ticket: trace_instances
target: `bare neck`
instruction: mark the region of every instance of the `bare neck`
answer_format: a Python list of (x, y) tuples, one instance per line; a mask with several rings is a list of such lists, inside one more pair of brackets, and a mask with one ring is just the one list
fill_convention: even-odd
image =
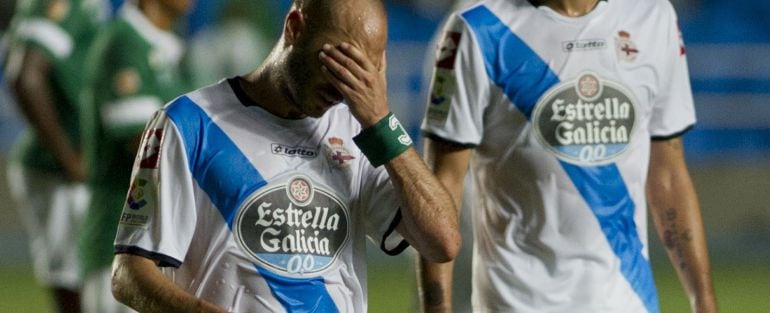
[(278, 117), (288, 119), (299, 119), (307, 116), (300, 112), (294, 102), (291, 98), (285, 78), (280, 70), (282, 63), (276, 60), (275, 56), (271, 53), (261, 66), (251, 73), (242, 77), (241, 86), (246, 94), (252, 101), (265, 110)]
[(164, 30), (169, 31), (178, 17), (178, 15), (160, 1), (156, 1), (140, 0), (138, 4), (139, 9), (152, 24), (158, 28)]
[(530, 1), (537, 5), (544, 5), (549, 7), (558, 13), (564, 15), (564, 16), (575, 17), (583, 16), (591, 12), (595, 8), (598, 3), (598, 0), (541, 0), (539, 1), (535, 0)]

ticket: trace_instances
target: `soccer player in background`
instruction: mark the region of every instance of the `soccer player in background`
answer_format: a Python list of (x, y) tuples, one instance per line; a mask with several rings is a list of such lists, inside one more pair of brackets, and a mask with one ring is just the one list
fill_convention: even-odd
[(169, 101), (189, 89), (180, 64), (184, 53), (184, 43), (171, 30), (176, 20), (188, 10), (191, 0), (139, 0), (124, 3), (114, 20), (98, 34), (89, 52), (85, 83), (81, 100), (82, 108), (81, 121), (86, 164), (90, 174), (87, 181), (92, 197), (83, 225), (79, 243), (84, 279), (82, 294), (84, 311), (105, 313), (130, 311), (127, 307), (117, 302), (111, 294), (111, 267), (114, 249), (113, 244), (119, 219), (129, 186), (132, 165), (144, 127), (156, 111)]
[(82, 71), (87, 48), (108, 11), (107, 4), (100, 0), (34, 0), (19, 2), (11, 27), (10, 50), (6, 64), (8, 78), (21, 112), (29, 125), (28, 131), (15, 146), (13, 159), (9, 165), (10, 185), (21, 217), (29, 233), (35, 274), (38, 280), (53, 292), (56, 309), (62, 312), (79, 312), (80, 267), (77, 258), (77, 250), (73, 248), (88, 197), (87, 189), (82, 183), (86, 177), (86, 171), (81, 163), (81, 156), (77, 98), (83, 83)]
[[(475, 312), (659, 312), (657, 294), (649, 261), (647, 243), (647, 208), (690, 300), (693, 312), (716, 312), (716, 307), (699, 204), (684, 160), (681, 136), (696, 123), (685, 55), (674, 10), (668, 1), (590, 0), (534, 1), (521, 0), (485, 0), (454, 13), (447, 24), (435, 64), (430, 101), (422, 128), (426, 136), (426, 160), (458, 204), (469, 165), (474, 184), (473, 215), (474, 229), (473, 288), (472, 302)], [(451, 264), (436, 264), (422, 260), (420, 277), (423, 311), (450, 312)]]
[(410, 139), (396, 117), (389, 113), (385, 79), (386, 18), (382, 2), (377, 0), (296, 0), (285, 18), (283, 35), (261, 67), (246, 76), (230, 78), (176, 99), (159, 111), (148, 125), (133, 169), (132, 186), (118, 226), (112, 290), (118, 299), (140, 311), (163, 312), (366, 312), (366, 237), (376, 240), (387, 253), (398, 253), (410, 244), (433, 262), (449, 262), (460, 248), (456, 211), (450, 197), (415, 152)]

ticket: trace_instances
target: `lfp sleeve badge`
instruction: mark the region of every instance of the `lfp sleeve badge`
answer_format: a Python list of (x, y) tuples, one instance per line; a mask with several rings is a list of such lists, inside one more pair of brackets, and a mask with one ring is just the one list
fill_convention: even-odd
[(637, 106), (632, 93), (627, 89), (618, 83), (603, 79), (591, 72), (584, 72), (571, 81), (564, 82), (555, 86), (539, 100), (532, 119), (534, 128), (540, 141), (561, 160), (574, 164), (589, 165), (596, 165), (608, 163), (624, 153), (628, 148), (637, 120)]

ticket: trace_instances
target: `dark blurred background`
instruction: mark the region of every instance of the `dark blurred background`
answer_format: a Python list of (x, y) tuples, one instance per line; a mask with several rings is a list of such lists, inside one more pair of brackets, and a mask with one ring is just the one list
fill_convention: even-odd
[[(770, 0), (674, 0), (687, 48), (692, 82), (698, 116), (698, 126), (685, 136), (686, 153), (701, 202), (707, 230), (716, 288), (722, 312), (770, 312), (770, 18)], [(178, 30), (189, 42), (189, 58), (197, 86), (213, 83), (223, 77), (247, 73), (257, 66), (280, 34), (283, 18), (291, 0), (198, 0), (195, 9)], [(419, 123), (424, 113), (427, 85), (425, 60), (431, 58), (434, 49), (430, 43), (447, 12), (455, 3), (451, 0), (387, 0), (389, 19), (388, 74), (390, 107), (408, 127), (414, 138), (419, 138)], [(49, 299), (32, 277), (26, 236), (8, 194), (5, 166), (10, 146), (24, 126), (7, 91), (0, 70), (0, 312), (49, 312)], [(400, 312), (415, 311), (415, 288), (411, 254), (390, 258), (373, 247), (370, 251), (370, 312)], [(651, 233), (651, 253), (663, 312), (688, 312), (687, 302), (653, 231)], [(458, 262), (457, 311), (466, 311), (469, 292), (469, 257), (465, 253)], [(15, 4), (14, 0), (0, 0), (0, 37), (6, 32)], [(466, 226), (464, 251), (468, 252), (471, 238)], [(110, 0), (115, 9), (123, 0)]]

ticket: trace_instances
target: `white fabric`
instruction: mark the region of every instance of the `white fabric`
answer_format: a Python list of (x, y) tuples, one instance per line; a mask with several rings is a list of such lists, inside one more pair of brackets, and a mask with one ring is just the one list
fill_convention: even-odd
[(73, 38), (64, 30), (58, 25), (48, 20), (43, 19), (32, 18), (20, 21), (17, 32), (19, 36), (25, 39), (31, 40), (43, 46), (58, 59), (64, 59), (70, 56), (74, 48)]
[(163, 106), (163, 102), (158, 97), (152, 96), (135, 96), (137, 97), (126, 98), (105, 104), (101, 112), (103, 124), (108, 127), (115, 128), (140, 124), (143, 124), (150, 119), (157, 110)]
[[(654, 296), (654, 286), (634, 287), (624, 266), (629, 258), (619, 256), (613, 249), (623, 249), (617, 238), (639, 238), (638, 261), (647, 262), (647, 213), (644, 193), (651, 137), (676, 135), (695, 122), (685, 56), (681, 53), (675, 13), (667, 1), (611, 0), (599, 3), (591, 13), (577, 18), (564, 17), (545, 6), (535, 7), (525, 0), (488, 0), (453, 14), (444, 31), (448, 34), (437, 52), (439, 62), (455, 57), (452, 63), (435, 66), (430, 105), (422, 129), (430, 136), (476, 147), (471, 166), (474, 188), (474, 275), (472, 303), (477, 312), (644, 312), (657, 310), (657, 300), (642, 300), (639, 290), (647, 290)], [(596, 211), (596, 200), (614, 196), (624, 199), (617, 207), (631, 207), (629, 221)], [(541, 62), (557, 81), (531, 101), (525, 96), (536, 91), (539, 83), (547, 82), (546, 74), (536, 69)], [(480, 10), (489, 13), (502, 24), (477, 26), (470, 22)], [(503, 38), (479, 38), (478, 32), (489, 34), (507, 33)], [(603, 221), (621, 231), (621, 237), (603, 228)], [(526, 49), (534, 52), (526, 63), (515, 63), (527, 54)], [(529, 103), (533, 105), (531, 113), (522, 110)], [(587, 137), (574, 130), (581, 126)]]
[[(165, 274), (184, 290), (233, 312), (280, 312), (285, 310), (262, 274), (266, 271), (275, 275), (305, 280), (314, 277), (323, 278), (324, 287), (339, 312), (366, 312), (366, 294), (365, 237), (379, 243), (397, 211), (398, 203), (384, 167), (373, 168), (353, 143), (352, 138), (361, 129), (344, 104), (336, 106), (319, 119), (283, 120), (257, 107), (246, 107), (238, 100), (227, 81), (217, 84), (192, 93), (171, 103), (150, 122), (147, 130), (162, 129), (160, 138), (145, 135), (144, 152), (138, 156), (132, 179), (135, 183), (145, 178), (148, 182), (138, 194), (133, 187), (118, 230), (116, 245), (137, 248), (183, 262), (179, 268), (164, 267)], [(213, 191), (212, 188), (226, 190), (230, 179), (237, 181), (239, 188), (250, 188), (251, 183), (258, 180), (252, 173), (253, 168), (268, 184), (244, 193), (248, 196), (232, 214), (232, 232), (222, 216), (228, 207), (215, 204), (236, 199), (239, 195)], [(299, 223), (290, 233), (302, 232), (304, 250), (321, 250), (320, 239), (340, 240), (341, 246), (329, 254), (282, 251), (287, 237), (282, 226)], [(288, 200), (291, 191), (284, 186), (298, 177), (311, 182), (313, 189), (310, 205)], [(181, 121), (179, 109), (188, 98), (187, 108), (205, 112), (206, 118)], [(152, 149), (159, 145), (159, 169), (141, 168), (142, 159), (149, 161)], [(248, 161), (244, 164), (226, 145), (229, 140)], [(304, 272), (294, 272), (295, 258), (314, 263), (302, 263)], [(228, 139), (213, 139), (214, 128), (221, 129)], [(249, 250), (260, 244), (266, 251), (277, 247), (278, 251), (257, 253)], [(317, 225), (336, 225), (336, 230), (330, 231)], [(304, 213), (293, 215), (289, 213), (301, 207)], [(339, 202), (343, 208), (338, 210), (330, 202)], [(332, 222), (335, 216), (348, 224)], [(219, 164), (218, 157), (228, 161)], [(132, 209), (130, 203), (140, 203)], [(262, 198), (263, 193), (273, 198)], [(322, 269), (315, 264), (326, 264)]]
[(59, 177), (46, 174), (25, 168), (17, 164), (10, 164), (8, 170), (8, 177), (11, 194), (17, 204), (19, 214), (30, 238), (30, 248), (32, 256), (34, 273), (39, 282), (46, 286), (74, 290), (78, 290), (81, 284), (80, 273), (80, 264), (77, 253), (78, 232), (90, 194), (83, 184), (68, 182)]

